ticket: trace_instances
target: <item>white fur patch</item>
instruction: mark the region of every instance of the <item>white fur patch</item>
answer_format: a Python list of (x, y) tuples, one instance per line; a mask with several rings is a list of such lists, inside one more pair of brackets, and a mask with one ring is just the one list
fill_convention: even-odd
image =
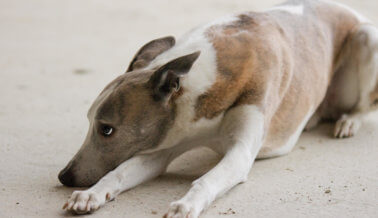
[(279, 5), (281, 6), (276, 6), (267, 10), (268, 11), (282, 11), (295, 15), (303, 15), (304, 8), (303, 5)]
[(221, 125), (219, 138), (221, 138), (221, 142), (217, 144), (212, 145), (211, 148), (215, 150), (219, 153), (226, 153), (234, 144), (229, 141), (235, 139), (246, 146), (250, 147), (250, 151), (254, 158), (257, 153), (260, 149), (262, 145), (262, 141), (264, 128), (264, 116), (261, 112), (256, 105), (244, 105), (233, 108), (226, 113)]

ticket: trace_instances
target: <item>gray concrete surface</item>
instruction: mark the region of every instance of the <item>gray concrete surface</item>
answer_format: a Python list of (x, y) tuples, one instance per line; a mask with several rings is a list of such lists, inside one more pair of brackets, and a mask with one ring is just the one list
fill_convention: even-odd
[[(280, 1), (272, 0), (261, 1), (255, 0), (220, 0), (216, 1), (202, 0), (116, 1), (84, 0), (80, 1), (24, 0), (0, 0), (0, 217), (71, 217), (60, 208), (74, 189), (62, 187), (57, 179), (58, 172), (76, 152), (84, 139), (87, 129), (86, 111), (101, 89), (111, 80), (124, 71), (135, 51), (146, 42), (155, 38), (167, 35), (178, 36), (195, 26), (232, 12), (263, 9)], [(294, 151), (287, 156), (256, 162), (246, 183), (239, 185), (213, 204), (201, 217), (378, 217), (378, 115), (373, 115), (367, 119), (362, 129), (355, 138), (338, 140), (329, 137), (333, 125), (325, 124), (310, 133), (304, 133)], [(171, 201), (178, 199), (189, 189), (192, 180), (200, 176), (218, 161), (219, 157), (207, 149), (203, 152), (196, 150), (186, 154), (171, 165), (167, 174), (123, 194), (89, 217), (161, 217)], [(378, 4), (377, 0), (361, 1), (346, 1), (341, 1), (355, 8), (378, 23)]]

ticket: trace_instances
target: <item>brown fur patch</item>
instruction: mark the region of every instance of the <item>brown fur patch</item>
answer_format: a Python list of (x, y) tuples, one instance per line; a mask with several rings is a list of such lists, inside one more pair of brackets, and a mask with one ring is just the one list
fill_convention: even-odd
[[(226, 26), (215, 26), (210, 28), (206, 33), (207, 37), (212, 41), (214, 47), (217, 52), (218, 75), (215, 84), (205, 93), (199, 97), (196, 106), (196, 119), (203, 117), (210, 119), (231, 107), (243, 94), (244, 90), (248, 83), (253, 83), (258, 86), (265, 84), (252, 79), (253, 75), (256, 70), (257, 63), (254, 64), (257, 58), (256, 50), (252, 48), (255, 43), (255, 39), (252, 37), (253, 31), (251, 30), (256, 24), (254, 18), (246, 15), (240, 15), (239, 20)], [(256, 91), (254, 96), (257, 102), (260, 95), (256, 94), (259, 88), (255, 87), (251, 87)]]

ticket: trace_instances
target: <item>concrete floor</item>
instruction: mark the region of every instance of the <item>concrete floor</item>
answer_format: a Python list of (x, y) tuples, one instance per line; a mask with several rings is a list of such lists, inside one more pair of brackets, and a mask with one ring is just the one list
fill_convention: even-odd
[[(195, 0), (177, 1), (169, 0), (149, 1), (130, 1), (70, 0), (66, 1), (38, 0), (0, 0), (0, 217), (71, 217), (60, 208), (74, 189), (63, 187), (57, 179), (58, 172), (76, 152), (85, 137), (88, 125), (86, 112), (91, 103), (105, 85), (118, 75), (124, 72), (135, 51), (148, 40), (167, 35), (178, 36), (196, 25), (233, 12), (264, 9), (280, 1), (234, 0)], [(256, 162), (246, 183), (240, 185), (216, 201), (201, 217), (378, 217), (378, 115), (371, 115), (365, 122), (363, 128), (355, 138), (338, 140), (329, 137), (333, 125), (325, 124), (310, 133), (304, 133), (294, 151), (287, 156)], [(186, 154), (171, 165), (167, 174), (123, 194), (89, 217), (161, 217), (171, 201), (178, 199), (189, 189), (192, 180), (200, 176), (218, 161), (219, 157), (210, 151), (201, 152), (197, 150)], [(342, 1), (352, 6), (378, 23), (377, 0), (356, 1)]]

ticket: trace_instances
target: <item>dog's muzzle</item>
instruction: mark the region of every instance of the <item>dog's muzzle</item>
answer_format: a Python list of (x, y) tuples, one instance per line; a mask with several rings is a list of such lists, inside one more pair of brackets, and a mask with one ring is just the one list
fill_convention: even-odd
[(64, 185), (71, 187), (74, 186), (75, 182), (74, 173), (73, 175), (72, 168), (72, 164), (71, 162), (62, 170), (61, 170), (58, 176), (59, 181)]

